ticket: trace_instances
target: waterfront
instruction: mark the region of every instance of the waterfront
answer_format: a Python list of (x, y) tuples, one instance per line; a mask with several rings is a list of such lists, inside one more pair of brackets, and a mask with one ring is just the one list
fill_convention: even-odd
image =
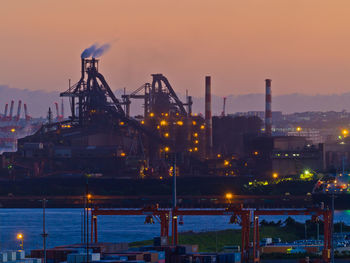
[[(42, 232), (42, 209), (0, 209), (0, 249), (14, 249), (19, 248), (19, 244), (16, 238), (16, 234), (20, 232), (24, 234), (24, 245), (25, 249), (33, 249), (42, 247), (42, 238), (40, 235)], [(159, 223), (151, 224), (144, 224), (145, 216), (102, 216), (98, 218), (99, 236), (99, 241), (110, 242), (127, 242), (151, 239), (159, 234), (160, 228)], [(47, 243), (49, 247), (73, 243), (79, 243), (81, 240), (81, 217), (82, 209), (46, 209), (46, 224), (49, 235)], [(180, 232), (193, 231), (197, 232), (215, 230), (220, 230), (232, 228), (237, 229), (241, 226), (228, 224), (229, 220), (229, 216), (189, 216), (184, 218), (184, 225), (178, 227)], [(347, 211), (337, 211), (335, 214), (335, 222), (341, 221), (350, 226), (350, 213)], [(262, 215), (261, 220), (273, 221), (284, 220), (286, 216), (277, 216), (263, 217)], [(296, 216), (295, 218), (299, 223), (311, 218), (307, 216)]]

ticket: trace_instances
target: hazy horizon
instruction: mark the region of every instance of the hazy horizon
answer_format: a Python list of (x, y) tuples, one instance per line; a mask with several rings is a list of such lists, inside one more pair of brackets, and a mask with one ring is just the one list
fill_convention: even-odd
[[(345, 110), (350, 111), (350, 92), (341, 94), (321, 95), (305, 95), (297, 93), (285, 95), (274, 95), (272, 98), (272, 111), (281, 111), (286, 114), (297, 112), (314, 111), (340, 111)], [(15, 101), (14, 111), (16, 111), (18, 100), (22, 100), (22, 102), (27, 104), (28, 108), (29, 114), (34, 117), (46, 116), (49, 106), (55, 115), (55, 102), (61, 103), (61, 99), (59, 96), (60, 91), (39, 91), (23, 90), (0, 85), (0, 114), (3, 114), (6, 103), (10, 103), (11, 99)], [(227, 96), (226, 107), (226, 113), (229, 114), (237, 112), (254, 111), (263, 111), (265, 108), (265, 93), (250, 93), (252, 94), (239, 95), (231, 94)], [(212, 107), (213, 115), (220, 115), (222, 111), (223, 97), (217, 94), (213, 90)], [(193, 113), (204, 113), (204, 94), (197, 96), (193, 95)], [(142, 100), (132, 100), (131, 109), (132, 116), (139, 114), (143, 114), (142, 104)], [(123, 92), (122, 88), (118, 90), (113, 89), (117, 97), (120, 99)], [(65, 117), (70, 111), (67, 99), (65, 97)], [(180, 100), (185, 101), (185, 94), (181, 92), (177, 92)]]
[(80, 73), (80, 53), (93, 43), (111, 43), (111, 48), (101, 59), (101, 71), (114, 89), (122, 89), (133, 90), (149, 80), (152, 73), (164, 73), (178, 93), (185, 93), (187, 88), (193, 96), (202, 96), (205, 75), (212, 75), (213, 89), (218, 96), (258, 93), (264, 92), (264, 78), (272, 78), (273, 95), (300, 93), (305, 94), (341, 94), (350, 90), (350, 55), (349, 14), (350, 2), (345, 0), (334, 1), (318, 0), (293, 0), (288, 1), (272, 0), (234, 1), (230, 0), (214, 1), (204, 0), (178, 1), (174, 2), (157, 0), (141, 1), (84, 0), (49, 2), (42, 0), (35, 1), (3, 1), (0, 19), (0, 42), (2, 47), (0, 69), (0, 84), (20, 89), (54, 91), (63, 91), (67, 86), (69, 77), (74, 82), (78, 80)]

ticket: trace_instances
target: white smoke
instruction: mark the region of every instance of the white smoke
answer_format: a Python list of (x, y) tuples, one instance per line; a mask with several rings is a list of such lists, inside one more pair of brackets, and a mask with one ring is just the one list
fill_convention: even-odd
[(95, 51), (97, 48), (97, 44), (93, 44), (93, 45), (88, 48), (87, 48), (82, 52), (81, 57), (82, 58), (84, 59), (89, 57), (92, 56), (92, 55)]
[(97, 58), (101, 56), (106, 52), (109, 50), (110, 46), (110, 45), (111, 44), (108, 43), (104, 44), (98, 48), (94, 50), (93, 54), (92, 55), (93, 58)]
[[(110, 43), (106, 43), (100, 46), (99, 47), (97, 43), (95, 44), (94, 44), (88, 48), (87, 48), (82, 52), (81, 57), (81, 58), (85, 59), (90, 57), (97, 58), (101, 57), (103, 54), (109, 50), (111, 45)], [(116, 41), (118, 40), (114, 40), (113, 42)]]

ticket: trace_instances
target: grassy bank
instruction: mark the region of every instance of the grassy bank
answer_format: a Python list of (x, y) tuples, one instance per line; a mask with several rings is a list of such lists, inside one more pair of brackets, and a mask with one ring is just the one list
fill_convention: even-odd
[[(199, 252), (213, 252), (222, 250), (224, 246), (241, 245), (241, 230), (227, 229), (227, 230), (199, 232), (185, 232), (179, 234), (179, 244), (199, 244)], [(305, 224), (297, 222), (293, 218), (289, 218), (282, 222), (271, 222), (261, 221), (260, 232), (260, 238), (271, 237), (281, 238), (282, 241), (291, 241), (303, 239), (305, 238)], [(307, 239), (316, 238), (317, 224), (307, 220)], [(153, 245), (153, 240), (146, 240), (144, 241), (131, 242), (129, 245), (134, 247), (138, 246)], [(343, 224), (342, 229), (345, 231), (350, 231), (350, 226), (348, 226)], [(323, 235), (323, 224), (320, 222), (320, 235)], [(340, 225), (338, 222), (335, 226), (335, 231), (340, 230)], [(251, 241), (252, 239), (252, 232), (251, 234)]]
[[(196, 233), (192, 232), (179, 233), (179, 244), (199, 244), (199, 252), (208, 252), (221, 251), (224, 246), (237, 245), (241, 245), (241, 230), (237, 230), (227, 229), (227, 230), (200, 232)], [(270, 226), (261, 228), (260, 234), (262, 238), (267, 237), (279, 237), (285, 240), (293, 240), (298, 239), (296, 235), (281, 228)], [(144, 241), (139, 241), (130, 243), (130, 246), (134, 247), (139, 246), (152, 245), (154, 241), (150, 240), (146, 240)]]

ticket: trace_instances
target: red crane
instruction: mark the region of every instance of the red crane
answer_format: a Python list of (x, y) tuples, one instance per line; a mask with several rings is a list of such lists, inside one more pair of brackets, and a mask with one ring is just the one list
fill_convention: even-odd
[(24, 105), (25, 119), (26, 121), (30, 121), (32, 118), (32, 117), (28, 115), (27, 106), (25, 102)]

